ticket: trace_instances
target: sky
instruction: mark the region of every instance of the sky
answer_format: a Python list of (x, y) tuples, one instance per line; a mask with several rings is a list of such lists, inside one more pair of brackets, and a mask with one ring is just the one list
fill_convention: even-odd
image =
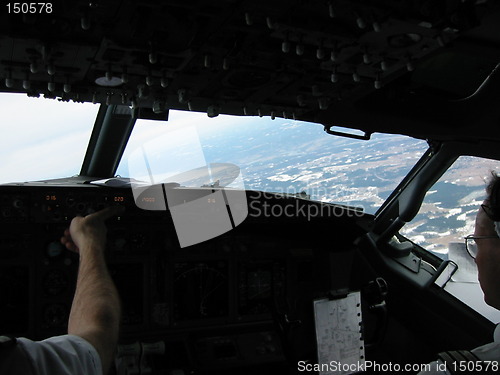
[[(79, 173), (92, 131), (99, 104), (66, 102), (42, 98), (31, 98), (23, 94), (0, 94), (0, 106), (2, 110), (0, 126), (0, 158), (1, 162), (0, 175), (0, 183), (32, 181), (73, 176)], [(169, 122), (147, 121), (141, 120), (137, 122), (133, 142), (127, 149), (126, 158), (148, 139), (157, 138), (164, 134), (193, 123), (197, 124), (198, 131), (222, 129), (232, 122), (230, 116), (221, 117), (215, 122), (205, 114), (182, 112), (171, 112)], [(210, 127), (203, 126), (210, 122)], [(171, 125), (174, 120), (176, 125)]]
[(0, 183), (29, 181), (72, 176), (80, 171), (81, 165), (99, 106), (87, 103), (63, 103), (53, 99), (37, 98), (30, 98), (23, 94), (0, 94), (0, 106), (2, 110), (0, 126), (0, 152), (1, 158)]

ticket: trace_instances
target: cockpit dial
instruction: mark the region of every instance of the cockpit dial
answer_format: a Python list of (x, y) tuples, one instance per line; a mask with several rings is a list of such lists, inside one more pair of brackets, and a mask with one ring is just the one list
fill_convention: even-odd
[(226, 261), (212, 261), (208, 262), (181, 262), (175, 264), (174, 295), (174, 310), (176, 319), (194, 319), (220, 317), (224, 316), (228, 314), (228, 269)]

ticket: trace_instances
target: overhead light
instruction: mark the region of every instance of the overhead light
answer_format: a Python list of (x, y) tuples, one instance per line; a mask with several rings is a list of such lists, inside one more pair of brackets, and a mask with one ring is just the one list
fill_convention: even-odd
[(12, 74), (10, 70), (9, 69), (7, 77), (5, 79), (5, 85), (7, 88), (11, 88), (14, 87), (14, 80), (12, 78)]
[(152, 51), (150, 51), (149, 56), (149, 60), (150, 64), (156, 64), (158, 60), (158, 56), (156, 52)]
[(48, 91), (53, 92), (56, 90), (56, 85), (52, 78), (51, 79), (48, 83)]
[(282, 43), (282, 52), (284, 53), (288, 53), (290, 50), (290, 43), (287, 37)]
[(162, 88), (164, 88), (168, 87), (169, 83), (168, 77), (167, 79), (164, 75), (163, 77), (162, 75), (160, 83)]
[(37, 73), (39, 69), (39, 66), (37, 61), (36, 60), (32, 60), (30, 63), (30, 69), (31, 73)]
[(248, 26), (251, 26), (253, 24), (253, 20), (250, 14), (249, 13), (245, 13), (245, 21)]
[(53, 61), (50, 61), (47, 65), (47, 73), (52, 76), (55, 74), (56, 70), (55, 66)]
[(123, 84), (123, 80), (121, 78), (114, 76), (108, 77), (110, 76), (102, 76), (104, 77), (99, 77), (95, 79), (95, 83), (100, 86), (107, 87), (115, 87), (119, 86)]

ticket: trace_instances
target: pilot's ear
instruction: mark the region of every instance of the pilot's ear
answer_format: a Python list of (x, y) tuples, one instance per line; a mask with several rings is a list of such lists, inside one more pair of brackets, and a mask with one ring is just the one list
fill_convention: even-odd
[(490, 199), (492, 189), (496, 179), (498, 179), (498, 177), (495, 171), (491, 170), (490, 173), (491, 173), (491, 177), (488, 181), (487, 179), (487, 184), (485, 189), (489, 200), (489, 197)]
[(491, 180), (486, 189), (486, 191), (489, 197), (489, 205), (491, 209), (492, 214), (495, 221), (500, 221), (500, 178), (496, 172), (492, 170), (492, 176)]

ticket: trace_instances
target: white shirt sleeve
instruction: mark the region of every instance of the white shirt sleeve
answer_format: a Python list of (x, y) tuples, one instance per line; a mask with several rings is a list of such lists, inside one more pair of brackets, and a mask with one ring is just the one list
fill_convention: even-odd
[(102, 375), (102, 367), (100, 358), (94, 347), (87, 341), (79, 336), (71, 335), (64, 335), (49, 338), (45, 340), (36, 342), (25, 338), (18, 338), (17, 341), (19, 346), (24, 350), (30, 361), (35, 375)]

